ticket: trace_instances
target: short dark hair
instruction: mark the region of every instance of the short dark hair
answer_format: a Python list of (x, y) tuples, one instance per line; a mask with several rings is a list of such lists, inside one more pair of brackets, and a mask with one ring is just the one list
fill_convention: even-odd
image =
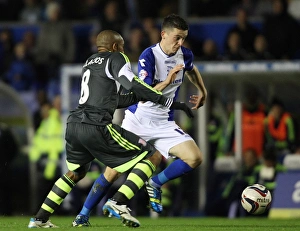
[(162, 26), (162, 30), (166, 29), (167, 28), (175, 28), (181, 30), (188, 30), (189, 28), (188, 24), (183, 18), (176, 14), (171, 14), (167, 16), (166, 16), (163, 21)]
[(268, 149), (267, 147), (265, 151), (264, 149), (263, 156), (264, 160), (273, 161), (271, 162), (276, 162), (277, 160), (276, 151), (274, 147), (268, 147)]
[(283, 108), (284, 108), (284, 106), (283, 102), (279, 99), (275, 97), (276, 98), (273, 98), (271, 102), (271, 106), (279, 106)]

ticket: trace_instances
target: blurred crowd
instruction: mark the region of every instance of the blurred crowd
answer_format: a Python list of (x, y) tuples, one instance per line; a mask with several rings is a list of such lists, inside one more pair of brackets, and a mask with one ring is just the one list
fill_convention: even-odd
[[(263, 103), (261, 91), (256, 87), (252, 85), (248, 85), (242, 103), (241, 122), (242, 144), (241, 163), (237, 163), (234, 157), (237, 150), (237, 137), (235, 134), (235, 115), (232, 103), (227, 102), (225, 112), (218, 109), (217, 98), (213, 96), (209, 112), (208, 124), (210, 165), (209, 170), (210, 179), (208, 182), (207, 202), (205, 211), (207, 215), (216, 216), (226, 216), (230, 218), (248, 216), (248, 215), (242, 207), (240, 201), (242, 191), (249, 185), (256, 183), (264, 185), (269, 189), (272, 195), (277, 185), (276, 178), (279, 173), (283, 173), (292, 170), (300, 170), (300, 166), (294, 168), (294, 164), (289, 161), (290, 157), (296, 164), (300, 162), (300, 154), (299, 119), (293, 114), (287, 110), (285, 103), (277, 96), (273, 97), (268, 103)], [(268, 212), (262, 215), (267, 216)]]
[[(139, 55), (146, 47), (159, 41), (160, 37), (159, 19), (172, 12), (178, 13), (178, 1), (143, 1), (143, 3), (136, 1), (95, 0), (77, 1), (51, 0), (17, 0), (13, 1), (0, 1), (0, 21), (4, 23), (0, 29), (0, 78), (18, 91), (39, 90), (49, 90), (52, 96), (57, 94), (56, 90), (59, 79), (59, 68), (62, 63), (83, 63), (87, 57), (96, 51), (95, 41), (97, 33), (104, 29), (111, 29), (120, 32), (125, 39), (125, 51), (132, 62), (137, 62)], [(213, 39), (209, 38), (201, 40), (189, 36), (184, 45), (193, 49), (196, 61), (232, 61), (255, 60), (287, 60), (300, 58), (300, 26), (296, 9), (299, 1), (285, 0), (265, 0), (255, 1), (241, 0), (221, 1), (208, 0), (204, 1), (189, 1), (188, 8), (189, 18), (213, 17), (220, 16), (235, 17), (235, 24), (228, 30), (221, 48)], [(38, 24), (39, 28), (37, 32), (30, 30), (24, 32), (20, 41), (16, 41), (12, 28), (5, 26), (5, 22), (20, 22), (29, 24)], [(74, 20), (81, 22), (92, 21), (92, 27), (86, 40), (78, 38), (72, 27)], [(255, 16), (260, 16), (262, 20), (260, 29), (251, 22), (249, 18)], [(213, 7), (215, 3), (225, 7)]]
[[(4, 22), (20, 22), (40, 25), (37, 33), (30, 30), (24, 32), (20, 41), (16, 41), (12, 29), (4, 24), (0, 30), (0, 78), (18, 91), (37, 90), (50, 90), (52, 95), (57, 94), (56, 89), (59, 79), (59, 68), (62, 63), (83, 63), (87, 57), (96, 51), (95, 40), (97, 34), (100, 30), (107, 29), (115, 30), (121, 33), (125, 39), (125, 51), (132, 62), (137, 62), (139, 55), (146, 47), (159, 41), (160, 37), (159, 19), (172, 12), (178, 13), (178, 1), (143, 1), (143, 5), (138, 1), (92, 0), (80, 1), (48, 0), (18, 0), (13, 1), (0, 1), (1, 8), (0, 19)], [(300, 23), (294, 12), (297, 7), (297, 1), (279, 0), (265, 0), (255, 1), (239, 0), (223, 1), (191, 1), (188, 8), (190, 12), (189, 18), (196, 17), (234, 16), (236, 22), (226, 33), (222, 50), (213, 39), (207, 38), (203, 40), (195, 39), (191, 37), (186, 40), (185, 45), (193, 49), (196, 61), (232, 61), (255, 60), (281, 60), (298, 59), (300, 55)], [(71, 25), (74, 20), (93, 21), (88, 40), (82, 40), (75, 35)], [(262, 26), (259, 28), (252, 24), (248, 17), (258, 16), (262, 17)], [(224, 5), (224, 7), (211, 7), (215, 4)], [(217, 11), (212, 9), (223, 9)], [(14, 7), (10, 7), (13, 2)]]
[[(29, 151), (30, 161), (37, 163), (38, 169), (39, 189), (44, 189), (39, 195), (42, 201), (49, 187), (60, 173), (59, 161), (63, 152), (61, 115), (60, 82), (59, 69), (62, 64), (83, 63), (87, 57), (98, 51), (95, 42), (98, 32), (104, 29), (111, 29), (120, 32), (125, 40), (125, 52), (132, 62), (137, 62), (140, 54), (147, 47), (160, 41), (159, 20), (170, 13), (180, 13), (179, 4), (184, 1), (166, 0), (145, 0), (141, 1), (129, 0), (16, 0), (0, 0), (0, 80), (9, 85), (22, 95), (31, 92), (31, 98), (27, 101), (32, 113), (35, 133), (32, 146)], [(236, 22), (227, 32), (221, 52), (215, 40), (209, 38), (204, 40), (187, 39), (184, 45), (193, 49), (196, 61), (238, 61), (261, 60), (291, 60), (300, 58), (300, 1), (296, 0), (186, 0), (189, 21), (204, 18), (233, 18)], [(299, 152), (297, 122), (285, 109), (285, 105), (279, 99), (275, 99), (268, 105), (260, 104), (256, 90), (252, 89), (247, 96), (243, 108), (243, 137), (254, 137), (255, 140), (243, 140), (243, 169), (223, 181), (216, 173), (217, 186), (212, 181), (210, 186), (214, 193), (209, 194), (217, 200), (209, 199), (207, 214), (215, 215), (216, 207), (227, 198), (227, 209), (222, 215), (237, 216), (237, 190), (232, 190), (233, 186), (241, 189), (252, 182), (269, 183), (269, 188), (273, 189), (276, 185), (274, 181), (277, 172), (284, 171), (283, 160), (286, 154)], [(209, 118), (208, 131), (210, 144), (211, 170), (214, 168), (213, 164), (218, 157), (232, 156), (235, 150), (234, 117), (232, 106), (228, 103), (225, 115), (227, 123), (211, 109)], [(164, 204), (169, 215), (177, 215), (182, 202), (177, 197), (184, 198), (181, 185), (185, 183), (178, 180), (164, 189)], [(14, 22), (32, 25), (39, 24), (38, 32), (30, 30), (24, 32), (20, 41), (15, 41), (12, 29), (9, 25)], [(72, 27), (73, 22), (93, 22), (87, 39), (82, 42), (74, 33)], [(89, 181), (73, 193), (84, 198), (85, 193), (95, 176), (91, 173)], [(256, 27), (251, 20), (254, 16), (262, 19), (262, 27)], [(102, 169), (98, 162), (91, 170), (98, 174)], [(179, 202), (176, 208), (171, 208), (173, 199)], [(228, 186), (224, 188), (224, 181)], [(267, 175), (267, 180), (262, 177)]]

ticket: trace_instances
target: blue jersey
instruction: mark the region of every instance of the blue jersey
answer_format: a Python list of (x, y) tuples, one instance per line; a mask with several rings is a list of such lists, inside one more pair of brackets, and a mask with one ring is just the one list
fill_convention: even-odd
[[(170, 56), (164, 53), (158, 42), (157, 44), (147, 48), (142, 53), (139, 58), (138, 66), (138, 70), (139, 78), (146, 82), (148, 84), (152, 86), (163, 81), (167, 78), (169, 71), (179, 64), (184, 64), (184, 69), (178, 72), (175, 80), (162, 91), (163, 95), (169, 98), (173, 98), (174, 102), (177, 98), (179, 90), (184, 78), (185, 71), (189, 71), (193, 69), (193, 59), (194, 57), (192, 51), (182, 46), (174, 55)], [(160, 120), (165, 119), (170, 120), (174, 120), (174, 110), (170, 110), (164, 106), (148, 101), (147, 102), (141, 103), (141, 102), (128, 108), (131, 112), (139, 114), (152, 120)]]

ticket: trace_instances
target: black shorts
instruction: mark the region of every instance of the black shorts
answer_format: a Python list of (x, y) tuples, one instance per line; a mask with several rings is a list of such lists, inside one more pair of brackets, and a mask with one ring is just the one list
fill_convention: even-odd
[(113, 168), (119, 172), (124, 172), (130, 169), (139, 161), (152, 155), (156, 149), (151, 145), (135, 134), (124, 129), (121, 126), (114, 124), (99, 126), (81, 123), (68, 123), (67, 125), (65, 138), (66, 142), (66, 148), (67, 164), (70, 171), (74, 170), (90, 162), (95, 158), (107, 166)]

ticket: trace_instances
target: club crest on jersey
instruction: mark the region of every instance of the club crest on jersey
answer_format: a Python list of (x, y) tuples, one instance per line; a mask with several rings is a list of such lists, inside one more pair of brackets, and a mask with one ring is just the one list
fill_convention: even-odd
[(140, 70), (139, 74), (139, 78), (143, 80), (148, 76), (148, 74), (146, 70), (142, 69), (143, 70)]

